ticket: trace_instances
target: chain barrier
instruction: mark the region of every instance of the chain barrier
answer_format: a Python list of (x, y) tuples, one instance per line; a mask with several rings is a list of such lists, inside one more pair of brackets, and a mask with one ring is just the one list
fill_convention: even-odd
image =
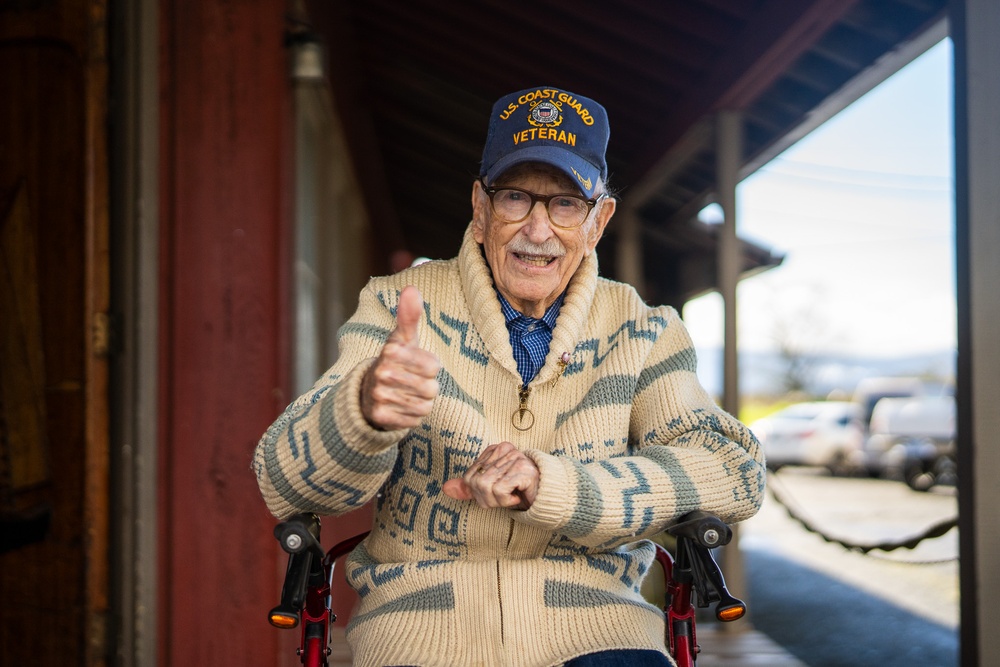
[(783, 483), (779, 481), (778, 475), (773, 472), (769, 474), (767, 488), (777, 503), (783, 507), (790, 517), (810, 532), (819, 536), (826, 542), (840, 545), (847, 550), (881, 560), (904, 564), (923, 565), (941, 564), (958, 560), (958, 555), (947, 559), (914, 561), (880, 557), (870, 552), (877, 551), (889, 552), (902, 548), (913, 550), (923, 541), (941, 537), (958, 525), (958, 516), (948, 519), (931, 526), (917, 535), (904, 539), (870, 544), (862, 544), (835, 537), (817, 527), (812, 521), (805, 517), (801, 510), (792, 506), (797, 503), (789, 502), (791, 497)]

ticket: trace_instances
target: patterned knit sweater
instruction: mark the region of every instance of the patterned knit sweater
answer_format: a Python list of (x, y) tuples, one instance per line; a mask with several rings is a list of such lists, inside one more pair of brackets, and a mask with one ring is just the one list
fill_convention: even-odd
[[(696, 380), (693, 345), (675, 310), (647, 307), (631, 287), (599, 277), (595, 253), (586, 258), (571, 281), (554, 330), (550, 351), (522, 407), (521, 384), (504, 320), (481, 249), (467, 229), (458, 258), (427, 263), (392, 276), (372, 279), (362, 292), (357, 313), (340, 329), (340, 358), (312, 390), (295, 401), (268, 430), (257, 447), (254, 468), (267, 506), (279, 519), (303, 510), (335, 516), (377, 499), (373, 531), (348, 559), (347, 578), (362, 598), (347, 630), (356, 665), (482, 665), (555, 666), (575, 656), (612, 648), (664, 649), (664, 614), (641, 598), (640, 583), (653, 561), (654, 548), (648, 540), (682, 514), (700, 507), (732, 523), (752, 516), (761, 504), (765, 479), (763, 454), (747, 428), (718, 408)], [(418, 287), (426, 303), (418, 340), (441, 360), (440, 391), (430, 415), (415, 429), (385, 432), (371, 428), (360, 413), (360, 380), (394, 327), (399, 292), (408, 284)], [(509, 440), (535, 460), (541, 474), (537, 499), (529, 510), (488, 509), (447, 497), (441, 490), (443, 482), (461, 475), (486, 445)]]

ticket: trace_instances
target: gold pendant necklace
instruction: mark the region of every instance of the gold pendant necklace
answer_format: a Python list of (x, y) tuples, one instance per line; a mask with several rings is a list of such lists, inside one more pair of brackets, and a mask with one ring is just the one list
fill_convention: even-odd
[[(519, 405), (510, 418), (514, 428), (520, 431), (527, 431), (535, 424), (535, 417), (531, 410), (527, 407), (527, 402), (531, 392), (530, 385), (524, 384), (519, 391)], [(553, 386), (563, 374), (571, 359), (571, 355), (567, 352), (563, 352), (558, 363), (558, 369), (551, 382)]]
[(514, 428), (520, 431), (527, 431), (532, 427), (535, 421), (535, 417), (531, 411), (527, 406), (527, 402), (530, 395), (531, 389), (528, 385), (524, 385), (519, 391), (519, 406), (514, 412), (511, 417), (512, 424)]

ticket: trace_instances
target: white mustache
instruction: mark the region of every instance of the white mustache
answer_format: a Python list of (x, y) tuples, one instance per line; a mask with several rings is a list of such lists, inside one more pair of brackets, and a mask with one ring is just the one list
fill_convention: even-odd
[(551, 238), (541, 244), (535, 244), (523, 237), (516, 237), (507, 245), (507, 250), (512, 253), (526, 255), (542, 256), (561, 257), (565, 255), (565, 249), (557, 239)]

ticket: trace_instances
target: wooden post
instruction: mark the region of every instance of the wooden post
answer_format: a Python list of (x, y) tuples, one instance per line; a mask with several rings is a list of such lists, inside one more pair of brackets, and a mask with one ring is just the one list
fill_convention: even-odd
[(84, 393), (86, 408), (83, 518), (85, 527), (86, 665), (108, 665), (110, 632), (109, 545), (110, 511), (110, 462), (109, 359), (111, 352), (109, 201), (108, 125), (109, 76), (107, 47), (108, 37), (107, 1), (90, 0), (88, 10), (85, 86), (86, 91), (84, 128), (85, 138), (85, 307), (85, 382)]
[[(739, 385), (737, 335), (737, 288), (740, 271), (740, 249), (736, 230), (737, 222), (736, 190), (742, 158), (742, 114), (734, 111), (722, 111), (718, 113), (716, 127), (717, 193), (718, 202), (723, 211), (724, 218), (718, 241), (718, 256), (717, 261), (719, 290), (724, 302), (724, 344), (723, 385), (722, 408), (733, 415), (739, 417)], [(735, 596), (745, 599), (747, 588), (742, 558), (739, 549), (739, 532), (737, 526), (734, 530), (733, 540), (726, 549), (725, 558), (727, 584)], [(737, 626), (723, 625), (728, 630), (740, 630)]]
[(996, 478), (1000, 473), (1000, 449), (996, 445), (1000, 416), (995, 400), (1000, 393), (1000, 355), (995, 342), (1000, 325), (1000, 305), (995, 290), (1000, 281), (1000, 263), (995, 252), (1000, 245), (1000, 189), (1000, 135), (996, 123), (996, 110), (1000, 104), (1000, 83), (995, 74), (1000, 65), (1000, 45), (995, 36), (996, 25), (1000, 25), (1000, 6), (993, 0), (952, 0), (951, 28), (955, 49), (956, 248), (958, 325), (957, 404), (957, 433), (959, 482), (961, 665), (995, 665), (1000, 654), (1000, 634), (995, 631), (998, 617), (992, 603), (1000, 594), (1000, 568), (996, 567), (1000, 550), (1000, 529), (993, 511), (1000, 499)]
[(284, 39), (286, 0), (249, 0), (233, 3), (167, 0), (161, 4), (160, 208), (159, 391), (159, 663), (160, 667), (223, 664), (277, 664), (282, 634), (267, 625), (266, 615), (278, 596), (279, 549), (270, 531), (275, 523), (262, 503), (250, 465), (256, 440), (288, 402), (287, 318), (290, 224), (291, 92)]
[[(617, 280), (633, 285), (640, 295), (645, 295), (641, 229), (641, 223), (638, 217), (638, 213), (631, 207), (626, 207), (616, 216), (615, 221), (618, 225), (618, 236), (616, 252)], [(622, 216), (619, 222), (618, 215)]]
[(112, 258), (112, 302), (116, 304), (117, 330), (117, 361), (113, 366), (112, 453), (112, 521), (116, 528), (111, 561), (115, 579), (113, 604), (116, 612), (116, 654), (119, 667), (155, 665), (157, 654), (157, 505), (158, 491), (157, 450), (158, 252), (158, 154), (159, 78), (158, 0), (139, 0), (120, 4), (111, 17), (111, 43), (119, 46), (111, 63), (112, 88), (119, 92), (110, 123), (114, 152), (111, 159), (113, 188), (110, 232), (118, 247)]
[(739, 243), (736, 232), (737, 219), (736, 202), (736, 189), (742, 153), (742, 116), (737, 112), (723, 111), (718, 113), (716, 154), (717, 164), (717, 197), (724, 214), (724, 218), (718, 244), (718, 278), (719, 290), (724, 302), (724, 349), (723, 408), (737, 417), (739, 410), (739, 395), (737, 343), (737, 312), (736, 293), (740, 267)]

